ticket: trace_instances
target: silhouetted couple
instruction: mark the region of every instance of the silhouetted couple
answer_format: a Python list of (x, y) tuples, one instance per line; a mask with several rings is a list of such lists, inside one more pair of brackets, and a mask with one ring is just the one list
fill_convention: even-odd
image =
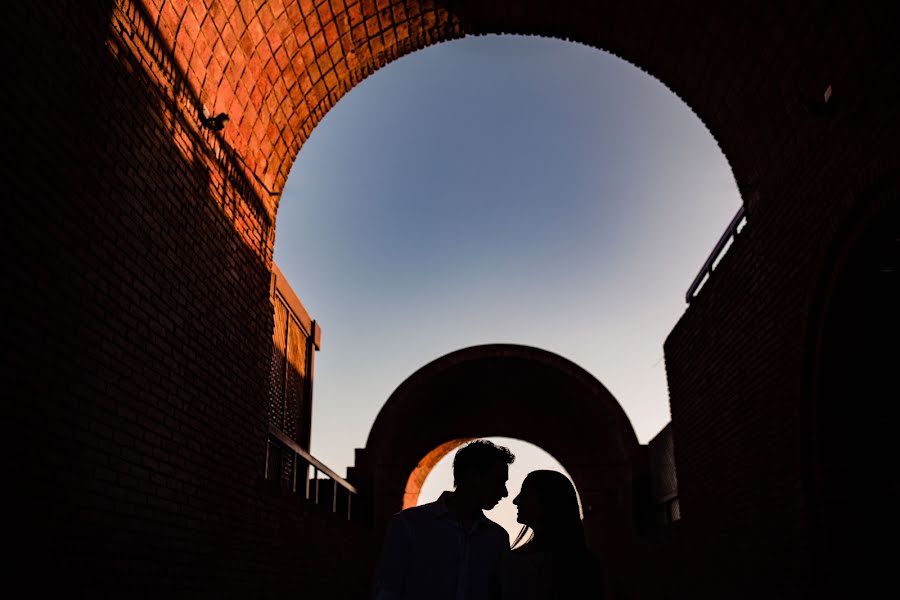
[(604, 597), (599, 564), (587, 548), (575, 490), (570, 481), (561, 473), (543, 470), (530, 472), (513, 502), (518, 508), (518, 520), (523, 526), (511, 550), (507, 530), (482, 514), (507, 496), (508, 465), (515, 459), (508, 449), (483, 440), (468, 443), (455, 454), (453, 465), (455, 491), (443, 493), (437, 501), (401, 511), (393, 516), (388, 524), (381, 560), (375, 576), (375, 600), (592, 600)]

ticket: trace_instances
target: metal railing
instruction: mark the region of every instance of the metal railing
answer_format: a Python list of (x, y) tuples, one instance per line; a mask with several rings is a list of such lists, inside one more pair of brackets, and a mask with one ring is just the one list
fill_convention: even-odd
[[(289, 452), (292, 457), (291, 463), (290, 484), (291, 491), (297, 492), (298, 477), (305, 481), (304, 490), (305, 499), (319, 505), (321, 496), (325, 493), (320, 488), (320, 483), (328, 480), (319, 477), (320, 472), (331, 480), (331, 511), (337, 514), (339, 490), (345, 492), (347, 520), (352, 518), (352, 497), (358, 495), (358, 490), (352, 485), (303, 449), (297, 443), (276, 427), (270, 424), (266, 449), (265, 478), (280, 477), (282, 473), (272, 474), (270, 467), (270, 456), (273, 444)], [(309, 467), (313, 468), (313, 476), (309, 477)], [(300, 463), (303, 463), (303, 473), (300, 475)]]
[(716, 245), (700, 271), (693, 281), (686, 294), (686, 302), (690, 303), (692, 299), (696, 297), (698, 291), (701, 286), (711, 275), (719, 260), (724, 253), (728, 242), (736, 238), (742, 228), (741, 222), (745, 222), (745, 206), (742, 204)]

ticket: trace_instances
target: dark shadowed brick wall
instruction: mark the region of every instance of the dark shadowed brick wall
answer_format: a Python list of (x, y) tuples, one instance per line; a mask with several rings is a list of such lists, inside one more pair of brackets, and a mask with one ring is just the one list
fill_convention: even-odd
[(359, 562), (361, 527), (318, 512), (263, 485), (273, 321), (270, 291), (274, 203), (212, 132), (198, 127), (196, 116), (182, 106), (191, 96), (178, 71), (160, 52), (155, 31), (139, 7), (76, 2), (19, 5), (12, 16), (15, 85), (6, 87), (8, 124), (4, 144), (6, 192), (2, 208), (11, 254), (4, 260), (4, 387), (12, 397), (4, 403), (4, 497), (8, 582), (40, 590), (55, 589), (74, 596), (223, 597), (348, 597), (353, 587), (344, 579)]

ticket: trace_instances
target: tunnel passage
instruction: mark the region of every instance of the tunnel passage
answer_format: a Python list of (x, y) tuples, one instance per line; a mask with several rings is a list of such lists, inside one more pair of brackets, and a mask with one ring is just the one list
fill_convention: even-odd
[(404, 381), (385, 403), (372, 428), (365, 449), (357, 451), (357, 460), (347, 476), (364, 492), (370, 505), (376, 547), (379, 543), (386, 522), (392, 514), (415, 503), (422, 482), (439, 459), (469, 439), (485, 437), (512, 437), (537, 445), (555, 457), (571, 476), (583, 503), (585, 528), (589, 543), (616, 577), (627, 577), (634, 567), (631, 558), (636, 536), (633, 485), (634, 470), (642, 451), (631, 424), (620, 405), (604, 386), (581, 367), (557, 355), (535, 348), (513, 345), (483, 345), (459, 350), (429, 363)]

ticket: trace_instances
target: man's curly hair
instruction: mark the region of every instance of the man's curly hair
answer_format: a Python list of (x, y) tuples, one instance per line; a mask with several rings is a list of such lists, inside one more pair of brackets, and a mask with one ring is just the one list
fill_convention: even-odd
[(509, 465), (514, 462), (515, 457), (509, 449), (495, 444), (487, 440), (476, 440), (465, 445), (456, 452), (453, 463), (454, 487), (457, 487), (472, 474), (483, 474), (491, 470), (494, 465), (498, 463)]

